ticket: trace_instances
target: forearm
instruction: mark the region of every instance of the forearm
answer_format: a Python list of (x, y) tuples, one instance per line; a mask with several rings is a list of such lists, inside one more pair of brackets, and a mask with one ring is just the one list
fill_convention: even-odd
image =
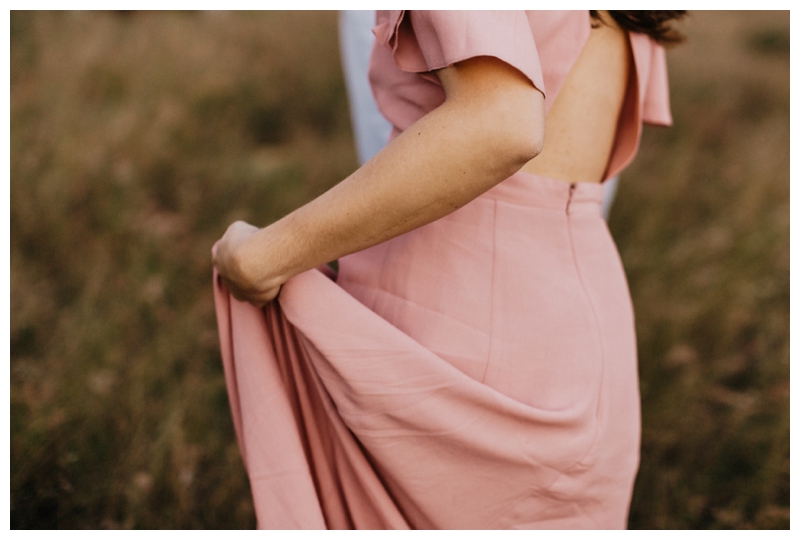
[(542, 121), (539, 101), (521, 115), (514, 99), (505, 99), (476, 106), (467, 99), (451, 99), (418, 121), (361, 168), (322, 196), (248, 238), (237, 251), (237, 265), (248, 278), (264, 288), (270, 288), (301, 272), (392, 238), (438, 219), (462, 206), (515, 172), (538, 152), (540, 145), (536, 132)]

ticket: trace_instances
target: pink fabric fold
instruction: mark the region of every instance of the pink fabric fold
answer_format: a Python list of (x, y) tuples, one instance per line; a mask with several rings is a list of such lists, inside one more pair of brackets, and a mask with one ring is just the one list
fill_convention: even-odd
[[(290, 280), (281, 293), (280, 304), (272, 304), (264, 310), (233, 300), (217, 281), (216, 290), (219, 325), (235, 328), (233, 333), (221, 336), (224, 363), (237, 434), (250, 479), (260, 529), (320, 528), (343, 529), (410, 528), (519, 528), (521, 516), (543, 528), (576, 528), (575, 516), (559, 511), (560, 502), (547, 491), (568, 470), (575, 468), (595, 440), (592, 431), (585, 428), (593, 421), (594, 407), (553, 411), (528, 407), (464, 375), (360, 304), (316, 269)], [(588, 518), (582, 527), (595, 528), (598, 522)]]
[(234, 423), (240, 449), (250, 480), (260, 529), (343, 529), (408, 528), (352, 435), (339, 417), (313, 366), (308, 364), (303, 340), (288, 322), (276, 302), (261, 310), (232, 298), (215, 274), (215, 297), (224, 369)]
[[(602, 187), (596, 184), (572, 188), (561, 182), (520, 173), (450, 216), (389, 242), (342, 259), (337, 283), (314, 269), (286, 282), (277, 301), (263, 310), (234, 300), (216, 278), (215, 295), (222, 352), (236, 431), (251, 483), (260, 528), (406, 528), (483, 529), (530, 528), (624, 528), (638, 456), (638, 408), (632, 316), (618, 258), (599, 212)], [(462, 349), (459, 335), (426, 331), (474, 309), (489, 326), (470, 331), (494, 337), (489, 350)], [(463, 274), (480, 295), (443, 285), (458, 276), (441, 271), (458, 258), (460, 242), (472, 243), (478, 263)], [(463, 223), (484, 221), (486, 212), (496, 225), (481, 228), (488, 242), (477, 241)], [(392, 252), (411, 263), (401, 274), (397, 265), (375, 266)], [(485, 367), (472, 371), (458, 356), (471, 355)], [(520, 284), (517, 274), (527, 267), (530, 279)], [(540, 234), (517, 235), (520, 226)], [(604, 315), (598, 320), (588, 305)]]

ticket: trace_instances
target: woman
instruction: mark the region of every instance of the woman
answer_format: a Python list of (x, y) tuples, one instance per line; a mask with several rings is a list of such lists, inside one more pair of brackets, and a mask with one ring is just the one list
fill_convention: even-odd
[[(603, 180), (617, 174), (635, 155), (642, 122), (670, 123), (663, 51), (648, 35), (624, 31), (641, 23), (643, 17), (582, 12), (383, 12), (378, 14), (370, 76), (378, 106), (394, 127), (390, 144), (355, 173), (319, 198), (262, 230), (237, 221), (215, 246), (216, 296), (222, 351), (237, 436), (251, 482), (260, 528), (363, 528), (623, 528), (638, 460), (639, 413), (633, 316), (622, 266), (600, 214)], [(335, 284), (314, 268), (336, 258), (341, 262)], [(667, 35), (663, 17), (645, 17), (645, 29), (657, 37)]]

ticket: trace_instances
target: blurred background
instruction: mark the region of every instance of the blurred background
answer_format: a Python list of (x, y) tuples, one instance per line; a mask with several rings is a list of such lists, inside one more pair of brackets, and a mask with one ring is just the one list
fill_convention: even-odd
[[(357, 165), (339, 56), (336, 12), (10, 12), (11, 431), (11, 528), (251, 528), (256, 524), (249, 489), (233, 431), (219, 353), (212, 295), (210, 248), (233, 220), (244, 219), (263, 227), (347, 176)], [(622, 175), (609, 223), (628, 274), (637, 317), (643, 411), (642, 459), (630, 515), (631, 528), (789, 528), (789, 12), (693, 12), (679, 25), (689, 40), (668, 52), (675, 127), (646, 129), (637, 161)]]

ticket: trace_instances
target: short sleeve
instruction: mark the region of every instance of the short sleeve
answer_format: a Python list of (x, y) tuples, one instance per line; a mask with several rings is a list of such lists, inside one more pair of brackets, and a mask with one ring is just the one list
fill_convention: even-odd
[(538, 90), (545, 91), (541, 67), (535, 43), (525, 11), (402, 11), (378, 12), (374, 32), (379, 42), (391, 51), (397, 66), (405, 72), (423, 73), (447, 67), (472, 57), (485, 56), (495, 57), (510, 65), (526, 76)]

